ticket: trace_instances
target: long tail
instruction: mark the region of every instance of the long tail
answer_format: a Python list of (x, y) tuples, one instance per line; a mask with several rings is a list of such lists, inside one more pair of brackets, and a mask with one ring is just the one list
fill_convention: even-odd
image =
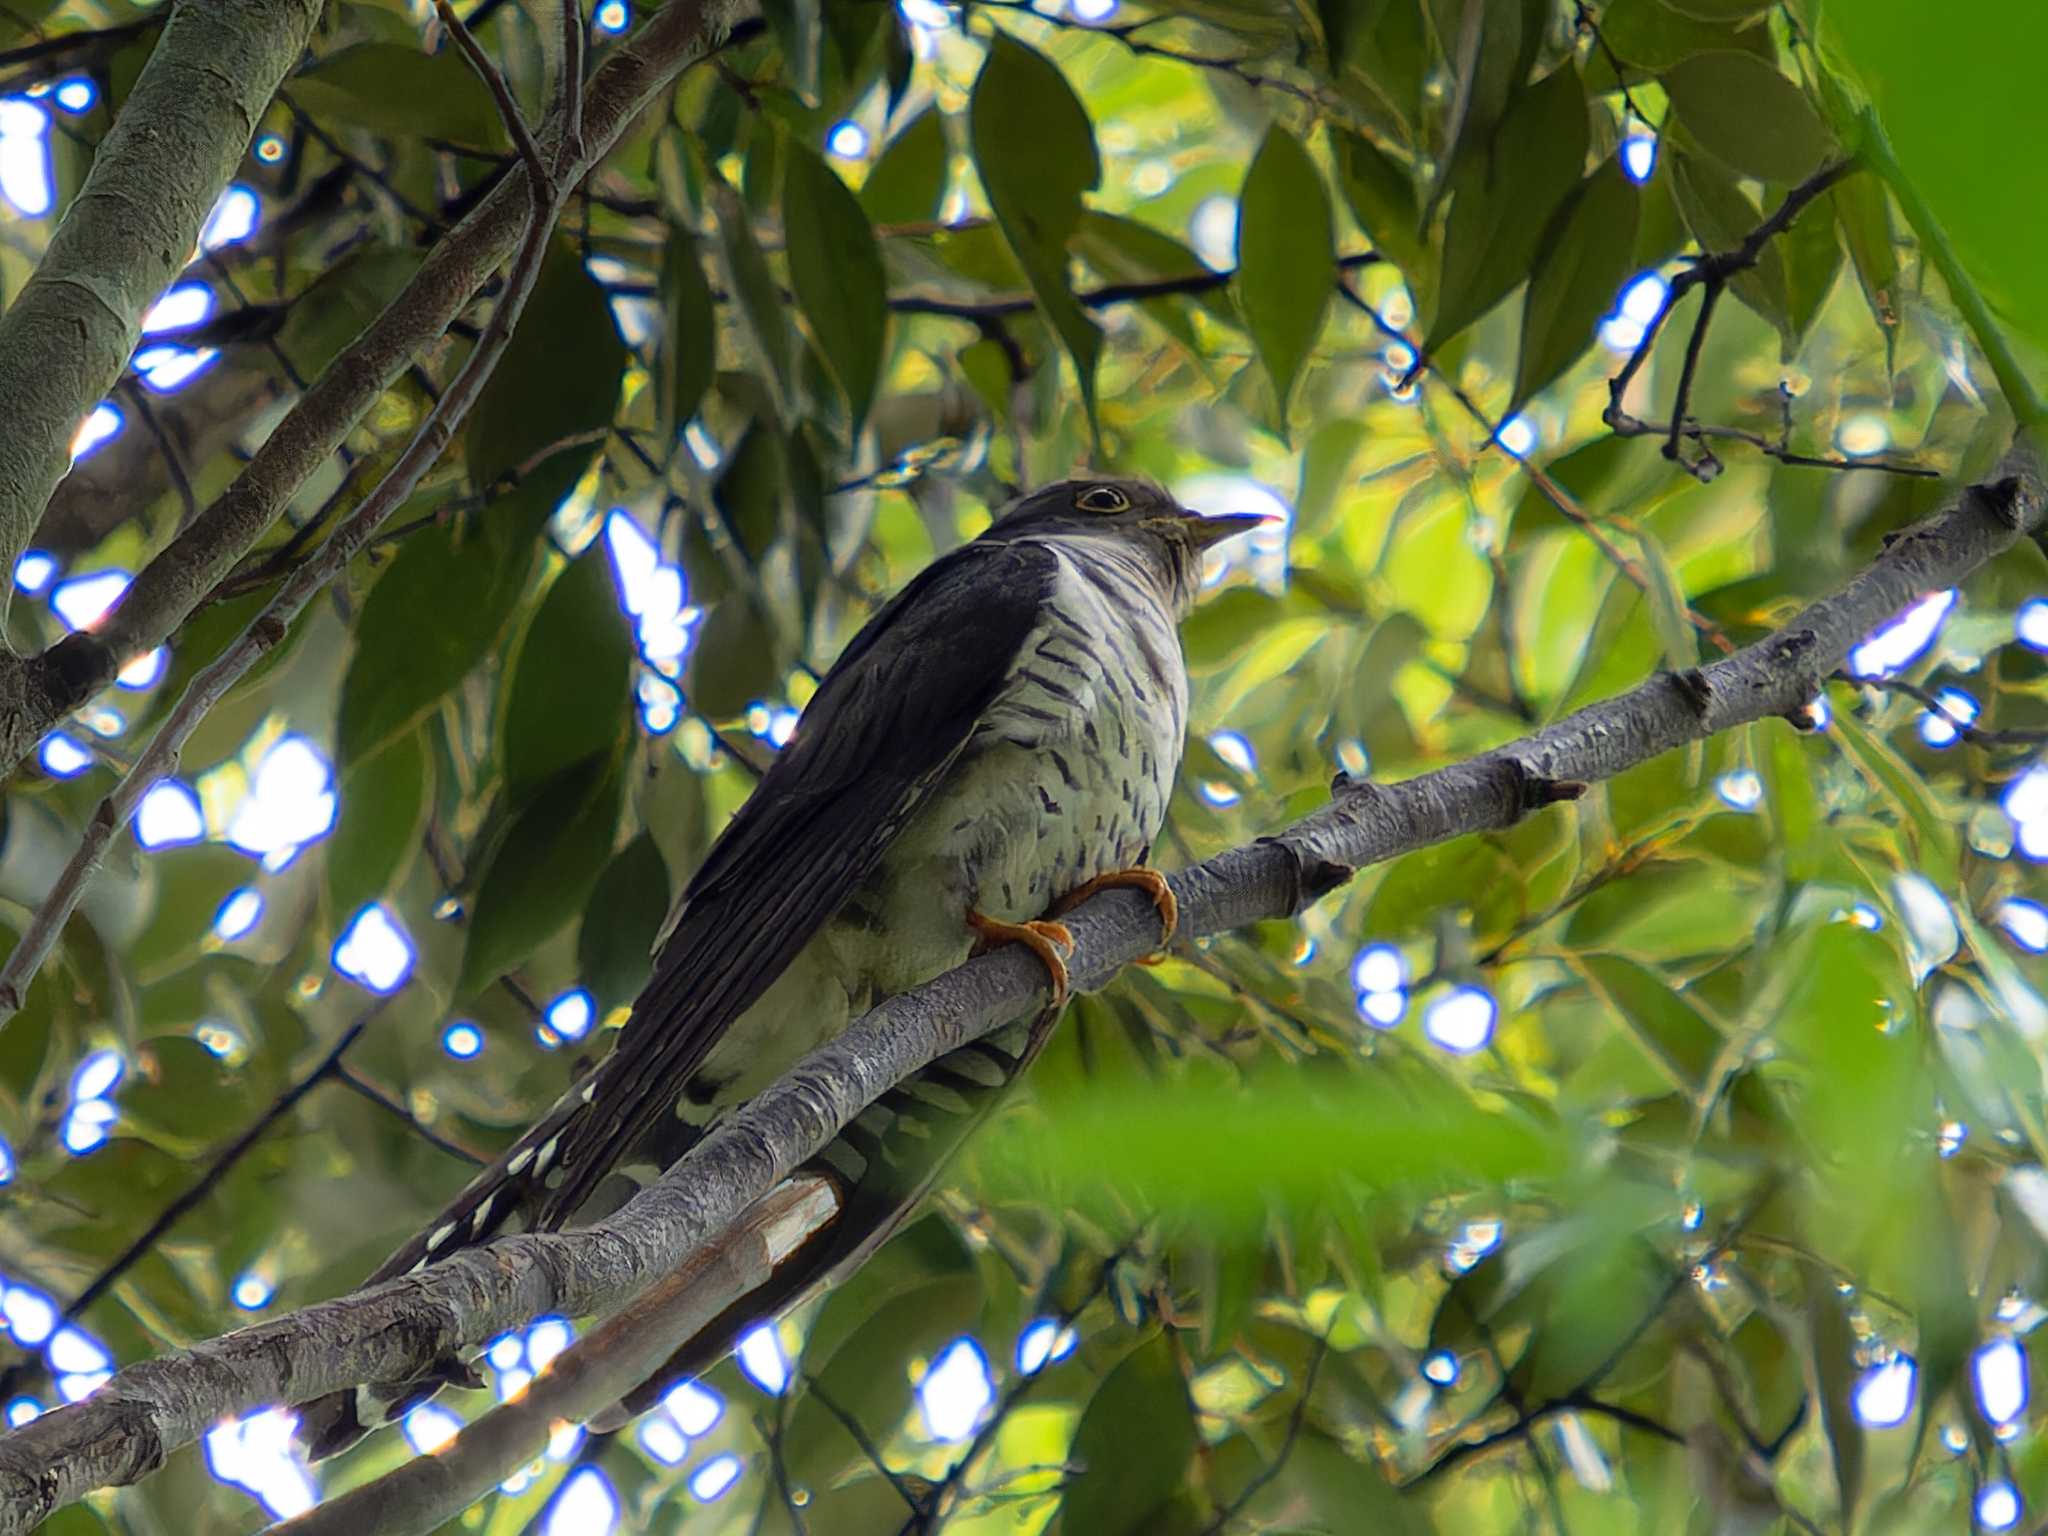
[(832, 1176), (843, 1188), (840, 1216), (785, 1261), (768, 1281), (732, 1304), (674, 1352), (653, 1375), (618, 1404), (589, 1421), (592, 1432), (614, 1431), (650, 1408), (680, 1382), (710, 1370), (755, 1326), (772, 1320), (853, 1273), (914, 1216), (956, 1152), (993, 1111), (1049, 1038), (1057, 1016), (1050, 1013), (1003, 1027), (944, 1056), (877, 1100), (814, 1159), (809, 1170)]
[[(405, 1275), (465, 1248), (503, 1234), (527, 1230), (546, 1199), (548, 1178), (560, 1139), (588, 1109), (597, 1094), (606, 1063), (601, 1062), (581, 1076), (526, 1134), (475, 1176), (433, 1221), (397, 1250), (364, 1281), (366, 1287)], [(476, 1385), (473, 1371), (451, 1359), (418, 1380), (343, 1390), (301, 1406), (299, 1435), (311, 1459), (319, 1460), (349, 1448), (364, 1434), (449, 1384)]]
[[(712, 1367), (757, 1323), (771, 1320), (854, 1271), (913, 1216), (959, 1147), (990, 1114), (1049, 1038), (1056, 1015), (1011, 1024), (949, 1054), (882, 1096), (830, 1143), (809, 1166), (839, 1182), (844, 1195), (838, 1219), (785, 1261), (769, 1281), (735, 1302), (677, 1350), (647, 1381), (590, 1424), (598, 1432), (616, 1429), (653, 1405), (675, 1385)], [(524, 1227), (545, 1204), (556, 1142), (595, 1098), (604, 1062), (581, 1078), (528, 1133), (471, 1181), (432, 1225), (393, 1254), (366, 1283), (373, 1284), (411, 1272), (466, 1246)], [(333, 1455), (447, 1385), (480, 1385), (470, 1368), (451, 1358), (414, 1381), (347, 1389), (302, 1406), (299, 1434), (314, 1461)]]

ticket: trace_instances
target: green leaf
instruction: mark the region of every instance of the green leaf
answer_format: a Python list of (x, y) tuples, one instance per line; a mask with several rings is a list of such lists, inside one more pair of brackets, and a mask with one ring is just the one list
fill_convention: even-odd
[(1630, 270), (1641, 195), (1615, 160), (1609, 160), (1585, 180), (1554, 218), (1539, 253), (1523, 308), (1521, 340), (1511, 411), (1533, 396), (1584, 354), (1593, 343), (1601, 317), (1611, 310), (1623, 280)]
[(1408, 171), (1364, 136), (1333, 127), (1331, 137), (1340, 184), (1358, 222), (1375, 249), (1395, 264), (1411, 285), (1432, 274), (1434, 265), (1420, 231), (1420, 213), (1414, 183)]
[(499, 111), (488, 89), (452, 45), (430, 54), (408, 45), (368, 41), (348, 47), (317, 60), (288, 81), (287, 93), (305, 112), (404, 140), (426, 137), (496, 152), (510, 148)]
[(530, 545), (504, 550), (480, 529), (466, 533), (454, 522), (429, 526), (405, 539), (364, 601), (355, 624), (356, 648), (341, 686), (337, 735), (337, 768), (342, 772), (415, 725), (501, 644), (525, 588), (534, 555)]
[(751, 703), (774, 692), (780, 678), (773, 637), (754, 602), (745, 594), (736, 593), (720, 601), (707, 615), (691, 649), (685, 690), (692, 707), (711, 721), (729, 720), (743, 713)]
[(1103, 1381), (1080, 1419), (1066, 1460), (1078, 1468), (1067, 1481), (1061, 1506), (1063, 1531), (1092, 1536), (1126, 1536), (1155, 1529), (1154, 1519), (1184, 1482), (1198, 1439), (1185, 1384), (1170, 1340), (1160, 1331), (1132, 1351)]
[(1778, 240), (1786, 275), (1788, 295), (1788, 327), (1784, 349), (1788, 357), (1805, 337), (1833, 289), (1842, 264), (1843, 251), (1831, 205), (1824, 200), (1808, 207)]
[(246, 1116), (252, 1096), (249, 1079), (231, 1070), (194, 1037), (166, 1035), (144, 1041), (137, 1047), (137, 1058), (145, 1066), (121, 1092), (121, 1113), (142, 1133), (200, 1147), (215, 1139)]
[(603, 290), (588, 273), (572, 241), (563, 236), (551, 244), (528, 304), (499, 364), (484, 387), (464, 429), (466, 460), (472, 487), (481, 493), (496, 484), (500, 477), (549, 457), (567, 439), (607, 427), (612, 420), (628, 358)]
[(879, 245), (859, 200), (819, 155), (792, 139), (784, 179), (782, 212), (792, 284), (800, 307), (826, 365), (847, 401), (854, 434), (858, 434), (875, 394), (888, 332), (886, 284)]
[(820, 58), (822, 50), (822, 27), (819, 0), (762, 0), (761, 13), (783, 53), (784, 83), (808, 106), (818, 105)]
[(1753, 26), (1739, 31), (1722, 24), (1712, 24), (1685, 14), (1666, 0), (1610, 0), (1599, 18), (1602, 39), (1620, 59), (1645, 70), (1664, 70), (1695, 54), (1712, 50), (1745, 49), (1771, 58), (1775, 52), (1767, 26)]
[[(1761, 210), (1720, 165), (1674, 152), (1670, 155), (1673, 191), (1681, 213), (1703, 251), (1724, 252), (1736, 249), (1762, 220)], [(1735, 295), (1783, 334), (1790, 334), (1791, 302), (1784, 260), (1775, 243), (1765, 243), (1754, 267), (1733, 275), (1730, 286)]]
[(658, 433), (663, 444), (671, 443), (694, 416), (716, 373), (717, 317), (713, 294), (705, 278), (697, 243), (686, 228), (672, 232), (664, 256), (661, 283), (667, 326), (660, 364), (655, 373)]
[(427, 749), (425, 730), (416, 728), (392, 736), (382, 748), (353, 762), (340, 776), (337, 823), (325, 846), (325, 880), (328, 911), (338, 925), (368, 902), (380, 900), (398, 884), (417, 853), (432, 800), (434, 762)]
[(970, 136), (975, 161), (992, 209), (1005, 238), (1025, 272), (1039, 307), (1074, 363), (1091, 431), (1097, 433), (1096, 369), (1102, 343), (1101, 331), (1074, 298), (1069, 284), (1067, 248), (1082, 215), (1082, 195), (1100, 184), (1101, 170), (1092, 124), (1062, 72), (1041, 54), (998, 31), (975, 84), (969, 106)]
[(1581, 179), (1589, 138), (1587, 105), (1576, 71), (1567, 65), (1517, 95), (1491, 142), (1467, 144), (1448, 180), (1453, 201), (1445, 228), (1442, 287), (1423, 351), (1431, 353), (1493, 307), (1528, 276), (1536, 250), (1552, 216)]
[(503, 770), (508, 790), (520, 797), (575, 763), (623, 743), (631, 735), (633, 640), (619, 605), (606, 550), (600, 540), (562, 571), (536, 610), (514, 657), (500, 707)]
[(752, 341), (753, 355), (765, 366), (764, 379), (777, 418), (788, 421), (794, 394), (794, 349), (785, 304), (766, 258), (755, 235), (743, 203), (722, 175), (714, 171), (709, 176), (709, 198), (718, 219), (719, 244), (744, 331)]
[(833, 1484), (842, 1468), (855, 1462), (866, 1465), (862, 1450), (824, 1403), (829, 1401), (870, 1435), (885, 1434), (911, 1407), (912, 1383), (905, 1364), (912, 1353), (935, 1354), (952, 1336), (971, 1326), (981, 1306), (981, 1285), (971, 1270), (943, 1274), (877, 1300), (871, 1296), (855, 1328), (842, 1335), (836, 1327), (830, 1351), (806, 1349), (803, 1369), (818, 1381), (819, 1393), (801, 1396), (791, 1414), (792, 1476), (812, 1485)]
[(1860, 1372), (1857, 1360), (1858, 1341), (1841, 1299), (1837, 1296), (1832, 1277), (1818, 1262), (1806, 1265), (1807, 1315), (1822, 1421), (1832, 1456), (1840, 1497), (1843, 1529), (1854, 1529), (1853, 1512), (1860, 1496), (1866, 1446), (1864, 1430), (1854, 1411), (1853, 1394)]
[(477, 885), (463, 957), (458, 995), (471, 996), (530, 955), (579, 913), (610, 856), (623, 789), (616, 759), (610, 755), (590, 758), (554, 779), (512, 817)]
[(948, 182), (950, 153), (942, 116), (936, 107), (928, 107), (891, 140), (873, 166), (858, 196), (869, 217), (878, 225), (918, 225), (937, 220)]
[(354, 250), (338, 264), (320, 275), (291, 305), (276, 338), (278, 346), (304, 380), (317, 377), (343, 348), (355, 340), (382, 312), (419, 270), (424, 253), (374, 240)]
[(1645, 596), (1669, 670), (1680, 671), (1697, 666), (1700, 658), (1698, 633), (1692, 623), (1682, 580), (1662, 542), (1653, 535), (1643, 532), (1638, 542), (1650, 580)]
[(671, 892), (667, 865), (652, 836), (644, 832), (618, 852), (605, 867), (593, 890), (579, 930), (577, 964), (579, 980), (595, 995), (599, 1015), (634, 999), (651, 970), (651, 949), (671, 907)]
[(1710, 1088), (1712, 1072), (1726, 1044), (1721, 1031), (1659, 974), (1633, 960), (1617, 955), (1586, 955), (1577, 966), (1600, 998), (1617, 1012), (1650, 1057), (1669, 1076), (1675, 1086), (1694, 1096)]
[(1320, 174), (1300, 142), (1277, 125), (1269, 129), (1248, 170), (1240, 200), (1237, 291), (1262, 362), (1273, 386), (1283, 436), (1293, 387), (1324, 323), (1337, 274), (1330, 209)]
[(1854, 174), (1832, 188), (1828, 196), (1834, 207), (1845, 245), (1874, 318), (1889, 338), (1895, 336), (1899, 326), (1898, 264), (1888, 198), (1881, 183), (1870, 174)]
[(1876, 785), (1911, 824), (1913, 854), (1920, 871), (1940, 888), (1953, 889), (1959, 880), (1959, 830), (1962, 819), (1943, 806), (1925, 778), (1865, 724), (1847, 710), (1837, 710), (1829, 729), (1848, 761)]
[(1702, 147), (1740, 174), (1769, 182), (1796, 183), (1816, 171), (1831, 148), (1830, 135), (1798, 86), (1773, 66), (1751, 53), (1723, 50), (1690, 55), (1662, 73), (1660, 78), (1680, 119)]
[(1771, 9), (1776, 0), (1663, 0), (1670, 8), (1684, 15), (1710, 23), (1738, 23), (1748, 21)]

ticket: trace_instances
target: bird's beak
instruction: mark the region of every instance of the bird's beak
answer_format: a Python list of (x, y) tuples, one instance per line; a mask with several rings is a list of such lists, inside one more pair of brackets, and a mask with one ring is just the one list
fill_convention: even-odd
[(1204, 549), (1250, 530), (1285, 521), (1275, 514), (1237, 513), (1210, 516), (1190, 511), (1185, 522), (1189, 536), (1196, 549)]

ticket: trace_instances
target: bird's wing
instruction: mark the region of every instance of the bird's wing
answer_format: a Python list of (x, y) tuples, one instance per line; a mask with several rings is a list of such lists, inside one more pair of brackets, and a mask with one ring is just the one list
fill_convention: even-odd
[(752, 1005), (869, 874), (968, 743), (1041, 618), (1056, 575), (1057, 558), (1039, 545), (975, 543), (933, 563), (864, 628), (824, 679), (793, 736), (713, 847), (687, 888), (649, 980), (603, 1069), (592, 1111), (564, 1130), (542, 1219), (555, 1225), (571, 1216), (623, 1151), (673, 1108), (679, 1093), (729, 1026)]

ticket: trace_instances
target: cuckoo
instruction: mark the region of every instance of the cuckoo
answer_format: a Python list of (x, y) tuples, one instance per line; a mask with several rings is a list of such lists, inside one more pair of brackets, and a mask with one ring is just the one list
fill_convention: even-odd
[[(983, 534), (930, 564), (870, 619), (825, 676), (790, 739), (706, 855), (657, 940), (652, 971), (610, 1053), (371, 1279), (396, 1277), (500, 1233), (597, 1219), (676, 1158), (722, 1110), (745, 1099), (859, 1014), (997, 944), (1026, 944), (1050, 972), (1055, 1007), (1065, 998), (1070, 937), (1057, 915), (1104, 886), (1133, 885), (1152, 895), (1168, 938), (1177, 918), (1165, 879), (1146, 866), (1182, 755), (1189, 692), (1177, 626), (1194, 605), (1206, 549), (1263, 521), (1258, 515), (1201, 516), (1147, 481), (1100, 477), (1055, 483), (1015, 501)], [(317, 1455), (348, 1445), (371, 1420), (424, 1395), (432, 1381), (333, 1396), (308, 1407), (302, 1430)], [(1003, 1081), (1024, 1057), (1016, 1045), (979, 1075)], [(465, 1379), (451, 1361), (439, 1379)]]

